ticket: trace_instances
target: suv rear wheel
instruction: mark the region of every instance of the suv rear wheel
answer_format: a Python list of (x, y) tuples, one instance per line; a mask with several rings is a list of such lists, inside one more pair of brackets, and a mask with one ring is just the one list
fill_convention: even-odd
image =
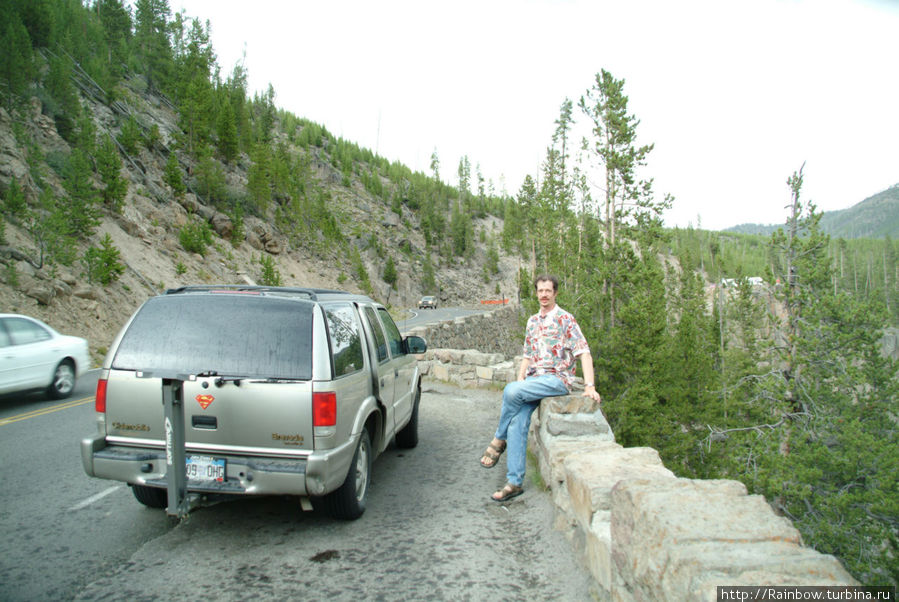
[(136, 485), (131, 486), (134, 497), (142, 504), (151, 508), (159, 508), (163, 509), (167, 507), (168, 502), (166, 489)]
[(332, 517), (347, 520), (352, 520), (358, 518), (364, 513), (370, 480), (372, 458), (370, 438), (367, 429), (363, 429), (348, 473), (342, 485), (337, 489), (323, 498), (325, 508)]

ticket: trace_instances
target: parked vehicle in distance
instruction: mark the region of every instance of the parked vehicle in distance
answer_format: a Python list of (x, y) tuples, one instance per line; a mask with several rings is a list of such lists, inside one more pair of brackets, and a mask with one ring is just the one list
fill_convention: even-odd
[(371, 463), (394, 439), (400, 448), (417, 446), (421, 376), (415, 355), (427, 350), (424, 339), (414, 336), (403, 338), (386, 308), (366, 296), (316, 289), (232, 285), (182, 287), (150, 299), (139, 308), (113, 342), (102, 367), (96, 398), (98, 433), (82, 441), (82, 462), (87, 475), (128, 482), (137, 500), (150, 507), (167, 507), (166, 428), (161, 392), (164, 374), (181, 373), (184, 419), (187, 492), (244, 495), (297, 495), (305, 503), (310, 498), (337, 518), (354, 519), (364, 513), (370, 478)]
[(90, 366), (88, 343), (83, 338), (61, 334), (40, 320), (27, 316), (15, 314), (0, 314), (0, 394), (44, 389), (51, 398), (61, 399), (71, 395), (77, 380)]
[(418, 306), (419, 309), (423, 309), (427, 308), (436, 309), (437, 305), (436, 297), (432, 296), (425, 296), (420, 299)]

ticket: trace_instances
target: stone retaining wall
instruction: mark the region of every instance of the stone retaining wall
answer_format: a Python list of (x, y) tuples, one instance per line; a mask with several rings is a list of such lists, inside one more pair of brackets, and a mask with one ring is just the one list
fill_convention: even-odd
[(625, 448), (617, 444), (600, 408), (587, 398), (575, 395), (545, 399), (533, 417), (530, 445), (536, 456), (542, 476), (551, 490), (559, 512), (557, 526), (567, 531), (575, 548), (597, 582), (603, 598), (619, 601), (652, 600), (716, 600), (716, 586), (753, 585), (828, 586), (859, 585), (835, 558), (802, 546), (800, 535), (788, 519), (776, 515), (761, 495), (748, 495), (744, 484), (730, 480), (695, 480), (678, 478), (663, 465), (656, 450), (649, 448)]
[(424, 377), (454, 384), (464, 388), (489, 388), (493, 386), (500, 388), (516, 378), (516, 367), (520, 365), (521, 357), (508, 361), (501, 353), (485, 353), (471, 349), (466, 350), (448, 349), (433, 349), (429, 348), (427, 352), (419, 356), (419, 367)]

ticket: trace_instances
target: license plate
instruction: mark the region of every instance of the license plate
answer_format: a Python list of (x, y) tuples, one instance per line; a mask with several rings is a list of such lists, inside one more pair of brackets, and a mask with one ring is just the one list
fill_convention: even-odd
[(188, 456), (186, 459), (186, 475), (189, 480), (204, 481), (212, 481), (223, 482), (225, 478), (225, 471), (226, 463), (224, 458), (214, 458), (210, 456)]

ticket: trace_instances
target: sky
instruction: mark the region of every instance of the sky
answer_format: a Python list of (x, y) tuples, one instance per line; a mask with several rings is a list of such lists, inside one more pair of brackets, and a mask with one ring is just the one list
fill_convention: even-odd
[[(653, 179), (656, 196), (672, 195), (675, 203), (664, 215), (665, 225), (719, 230), (743, 223), (783, 224), (791, 194), (785, 180), (804, 165), (803, 198), (825, 211), (849, 208), (899, 181), (899, 0), (412, 0), (169, 0), (171, 9), (210, 23), (212, 42), (224, 80), (241, 60), (247, 69), (251, 95), (273, 85), (276, 105), (382, 156), (428, 174), (433, 151), (439, 157), (441, 179), (456, 186), (459, 161), (464, 156), (500, 191), (516, 196), (526, 175), (538, 178), (563, 101), (583, 97), (603, 68), (625, 83), (629, 113), (638, 119), (638, 143), (655, 145), (639, 177)], [(575, 120), (584, 125), (587, 118), (575, 109)], [(590, 179), (602, 182), (601, 171)]]

